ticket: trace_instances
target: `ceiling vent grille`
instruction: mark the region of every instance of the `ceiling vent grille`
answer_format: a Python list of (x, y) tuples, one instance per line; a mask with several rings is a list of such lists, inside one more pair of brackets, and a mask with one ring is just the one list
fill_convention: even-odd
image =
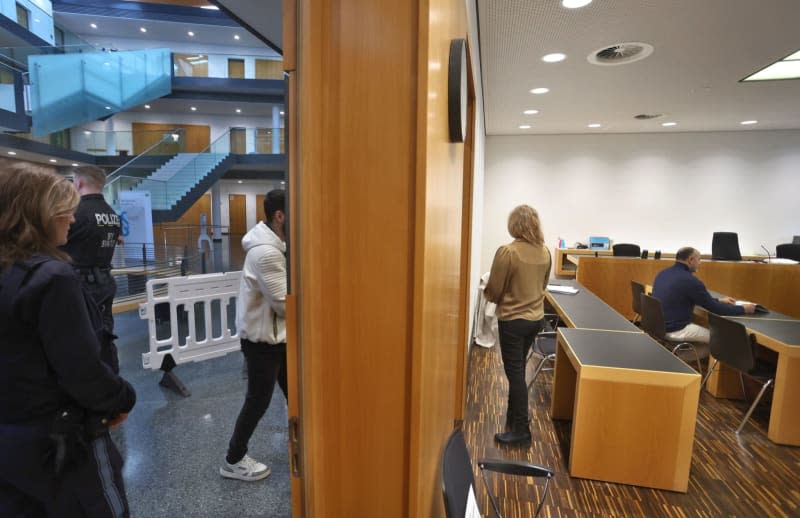
[(638, 114), (634, 116), (635, 119), (640, 120), (649, 120), (661, 117), (664, 114), (646, 114), (642, 113), (644, 114)]
[(608, 46), (594, 51), (587, 56), (588, 61), (593, 64), (606, 66), (626, 64), (641, 60), (649, 56), (654, 50), (652, 46), (646, 43), (638, 42), (625, 42)]

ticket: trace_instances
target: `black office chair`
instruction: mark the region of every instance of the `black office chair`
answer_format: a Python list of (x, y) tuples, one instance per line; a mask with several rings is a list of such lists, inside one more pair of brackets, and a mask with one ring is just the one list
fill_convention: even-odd
[(793, 237), (792, 244), (800, 244), (800, 235), (796, 235), (794, 236)]
[(719, 361), (739, 371), (743, 395), (747, 396), (744, 387), (743, 375), (750, 377), (762, 385), (761, 390), (749, 408), (743, 420), (736, 430), (736, 434), (739, 434), (768, 387), (772, 385), (775, 377), (776, 366), (757, 358), (756, 353), (757, 347), (754, 334), (748, 335), (746, 328), (743, 324), (732, 319), (709, 313), (710, 341), (710, 351), (714, 359), (703, 380), (702, 385), (704, 387), (710, 375)]
[(534, 356), (540, 358), (533, 376), (527, 386), (528, 390), (532, 386), (541, 371), (552, 371), (553, 367), (544, 368), (546, 361), (554, 365), (556, 354), (556, 329), (558, 325), (559, 319), (558, 315), (552, 314), (545, 314), (543, 327), (535, 338), (527, 359), (526, 363)]
[(785, 244), (780, 244), (776, 246), (776, 258), (782, 258), (791, 259), (796, 261), (800, 261), (800, 244), (787, 243)]
[(631, 257), (639, 257), (641, 253), (640, 245), (624, 243), (614, 244), (612, 248), (612, 256)]
[(696, 344), (689, 342), (681, 342), (677, 343), (666, 338), (666, 331), (662, 305), (658, 299), (650, 295), (643, 293), (640, 296), (641, 317), (641, 327), (647, 334), (666, 347), (675, 355), (682, 359), (680, 355), (681, 351), (692, 351), (696, 361), (698, 372), (702, 373), (701, 358), (706, 358), (709, 354), (707, 344)]
[[(445, 446), (442, 459), (442, 485), (446, 516), (450, 518), (464, 518), (470, 491), (474, 494), (475, 482), (470, 458), (462, 429), (456, 429), (449, 438)], [(522, 461), (485, 460), (478, 460), (478, 465), (493, 508), (498, 518), (503, 518), (485, 473), (486, 470), (512, 475), (530, 477), (546, 477), (545, 486), (534, 516), (538, 516), (540, 512), (548, 491), (550, 480), (555, 473), (548, 468)]]
[(712, 239), (712, 259), (717, 260), (727, 260), (738, 261), (742, 260), (739, 245), (738, 238), (738, 234), (734, 232), (714, 232)]
[(635, 323), (639, 322), (641, 319), (642, 310), (641, 312), (641, 295), (645, 293), (645, 286), (637, 281), (631, 280), (632, 309), (635, 315), (633, 321)]

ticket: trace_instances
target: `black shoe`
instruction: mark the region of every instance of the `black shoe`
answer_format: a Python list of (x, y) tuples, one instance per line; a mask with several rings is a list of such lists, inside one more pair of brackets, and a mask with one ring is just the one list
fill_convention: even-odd
[(512, 431), (495, 434), (495, 440), (500, 443), (506, 445), (514, 445), (524, 443), (530, 443), (532, 438), (530, 431), (526, 429), (519, 431)]

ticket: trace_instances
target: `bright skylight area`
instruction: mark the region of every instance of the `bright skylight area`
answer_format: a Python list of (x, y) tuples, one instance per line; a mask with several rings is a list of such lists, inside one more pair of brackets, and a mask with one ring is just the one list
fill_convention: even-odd
[(771, 80), (800, 79), (800, 50), (789, 56), (759, 71), (744, 79), (743, 81), (762, 81)]

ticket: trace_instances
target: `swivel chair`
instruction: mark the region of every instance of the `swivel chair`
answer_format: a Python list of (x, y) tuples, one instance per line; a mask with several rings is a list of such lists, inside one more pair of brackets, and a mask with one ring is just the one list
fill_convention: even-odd
[(800, 261), (800, 244), (787, 243), (785, 244), (780, 244), (776, 246), (776, 258), (782, 258), (791, 259), (796, 261)]
[(738, 234), (734, 232), (714, 232), (712, 239), (712, 260), (724, 260), (739, 261), (742, 259), (739, 246), (738, 238)]
[(625, 243), (618, 244), (614, 244), (612, 248), (612, 256), (629, 257), (639, 257), (641, 253), (640, 245)]
[[(447, 440), (442, 457), (442, 488), (446, 514), (447, 518), (464, 518), (471, 492), (473, 500), (477, 500), (474, 494), (475, 483), (471, 461), (462, 430), (457, 428)], [(551, 469), (526, 462), (482, 459), (477, 462), (493, 508), (498, 518), (503, 518), (487, 478), (485, 471), (492, 471), (504, 474), (529, 477), (546, 477), (543, 493), (535, 512), (534, 517), (539, 515), (548, 491), (550, 481), (554, 474)]]
[(756, 344), (754, 335), (748, 334), (745, 326), (741, 323), (732, 319), (709, 313), (710, 343), (710, 352), (714, 358), (702, 383), (703, 388), (716, 365), (720, 362), (739, 371), (743, 395), (745, 395), (743, 375), (746, 375), (763, 386), (750, 406), (735, 433), (739, 434), (768, 387), (772, 386), (776, 371), (776, 366), (756, 358)]
[(677, 343), (666, 337), (666, 332), (662, 306), (660, 301), (653, 296), (642, 293), (640, 297), (642, 314), (641, 327), (647, 334), (666, 347), (676, 356), (681, 357), (679, 353), (683, 351), (692, 351), (697, 365), (698, 372), (703, 373), (700, 359), (708, 357), (708, 347), (704, 344), (696, 344), (689, 342), (681, 342)]

